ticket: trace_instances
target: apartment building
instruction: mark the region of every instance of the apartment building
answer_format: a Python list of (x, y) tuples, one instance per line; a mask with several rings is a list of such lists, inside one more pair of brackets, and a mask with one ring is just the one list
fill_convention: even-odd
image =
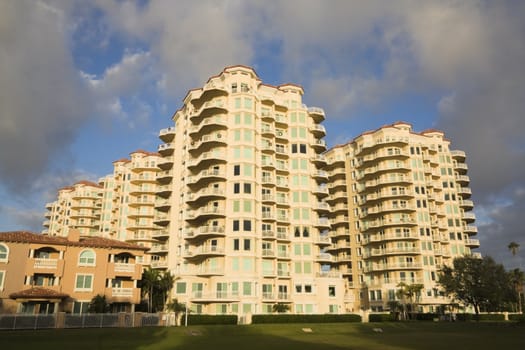
[(46, 204), (47, 211), (45, 215), (46, 219), (43, 224), (44, 228), (42, 233), (57, 236), (64, 236), (68, 234), (70, 228), (77, 228), (84, 236), (94, 235), (98, 235), (100, 230), (101, 200), (103, 192), (103, 188), (98, 184), (87, 181), (79, 181), (73, 185), (62, 188), (58, 190), (57, 200)]
[(332, 244), (328, 249), (336, 261), (335, 266), (359, 293), (360, 299), (358, 303), (361, 307), (375, 311), (388, 310), (388, 302), (396, 299), (396, 291), (401, 283), (423, 285), (418, 303), (427, 311), (435, 310), (438, 306), (450, 303), (439, 291), (437, 275), (440, 266), (451, 263), (455, 257), (474, 254), (471, 249), (479, 247), (479, 240), (472, 238), (478, 231), (472, 224), (475, 220), (467, 171), (464, 152), (450, 149), (450, 143), (440, 131), (429, 130), (418, 133), (413, 132), (410, 124), (399, 122), (360, 135), (347, 144), (334, 147), (326, 153), (330, 196), (328, 202), (333, 210), (330, 215)]
[(80, 230), (70, 229), (67, 236), (52, 236), (22, 231), (10, 232), (0, 232), (0, 313), (55, 313), (59, 312), (86, 313), (90, 301), (97, 295), (104, 295), (113, 312), (131, 312), (140, 301), (140, 288), (136, 285), (142, 274), (142, 267), (136, 260), (143, 255), (146, 249), (129, 243), (100, 237), (81, 237)]
[(162, 157), (157, 153), (138, 150), (130, 153), (130, 158), (119, 159), (113, 162), (113, 173), (99, 179), (97, 183), (86, 181), (80, 181), (73, 185), (60, 189), (56, 201), (46, 204), (47, 210), (43, 233), (55, 236), (66, 236), (70, 228), (75, 228), (79, 230), (82, 236), (99, 236), (128, 242), (149, 248), (151, 254), (139, 257), (139, 262), (143, 264), (158, 266), (158, 262), (167, 252), (163, 240), (167, 235), (167, 231), (161, 230), (162, 226), (157, 225), (155, 221), (156, 197), (159, 185), (164, 179), (164, 173), (157, 164)]
[[(243, 66), (233, 66), (210, 78), (202, 88), (190, 90), (183, 100), (183, 105), (173, 116), (174, 125), (160, 131), (158, 153), (135, 151), (129, 159), (114, 161), (114, 172), (91, 186), (96, 193), (98, 218), (88, 232), (98, 231), (98, 235), (138, 244), (149, 249), (137, 262), (170, 272), (177, 278), (172, 297), (190, 304), (194, 312), (213, 314), (234, 313), (242, 316), (270, 312), (276, 303), (285, 303), (293, 313), (343, 313), (363, 310), (386, 311), (400, 285), (423, 284), (419, 303), (427, 312), (450, 302), (440, 294), (436, 281), (439, 265), (451, 263), (454, 257), (468, 254), (479, 255), (470, 250), (480, 245), (473, 237), (477, 233), (464, 152), (450, 149), (450, 143), (440, 131), (413, 132), (410, 124), (399, 122), (360, 135), (346, 144), (326, 149), (323, 109), (303, 104), (303, 88), (293, 84), (274, 86), (263, 84), (253, 69)], [(50, 203), (48, 234), (60, 234), (65, 230), (52, 221), (68, 222), (74, 186), (61, 195), (65, 204)], [(68, 214), (56, 216), (55, 211)]]
[(181, 302), (189, 302), (195, 312), (212, 314), (233, 313), (243, 315), (271, 312), (275, 303), (286, 303), (294, 313), (347, 313), (348, 289), (340, 275), (331, 270), (332, 256), (324, 251), (330, 245), (327, 195), (326, 178), (320, 175), (327, 162), (322, 154), (326, 149), (323, 109), (309, 108), (302, 102), (303, 88), (292, 84), (273, 86), (263, 84), (252, 68), (241, 66), (227, 67), (218, 75), (210, 78), (202, 88), (189, 91), (182, 107), (174, 114), (175, 127), (161, 132), (162, 143), (158, 149), (171, 180), (163, 183), (165, 189), (159, 196), (165, 207), (157, 222), (169, 231), (167, 268), (178, 277), (173, 295)]

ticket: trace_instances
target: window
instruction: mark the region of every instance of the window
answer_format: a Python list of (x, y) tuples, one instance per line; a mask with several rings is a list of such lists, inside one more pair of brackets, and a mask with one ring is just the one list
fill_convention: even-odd
[(244, 220), (243, 223), (243, 230), (248, 232), (251, 231), (251, 220)]
[(249, 239), (244, 239), (244, 244), (243, 246), (245, 251), (250, 251), (251, 245), (251, 240)]
[(240, 183), (234, 183), (234, 193), (236, 194), (240, 193)]
[(336, 291), (335, 286), (329, 286), (328, 289), (328, 295), (331, 297), (335, 297), (336, 295)]
[(240, 165), (234, 165), (234, 176), (239, 176), (240, 174)]
[(179, 294), (185, 294), (186, 292), (186, 282), (177, 282), (176, 285), (176, 293)]
[(0, 244), (0, 262), (6, 262), (8, 261), (9, 251), (8, 247), (6, 245), (2, 244)]
[(73, 304), (73, 308), (72, 313), (75, 314), (79, 314), (88, 313), (88, 309), (89, 307), (90, 301), (75, 301)]
[(233, 223), (233, 231), (239, 231), (240, 229), (240, 224), (239, 220), (234, 220)]
[(251, 184), (249, 183), (244, 183), (244, 193), (249, 193), (247, 194), (251, 193)]
[(5, 271), (1, 271), (0, 269), (0, 291), (2, 291), (4, 287), (4, 283), (5, 275), (6, 275)]
[(93, 277), (91, 274), (87, 275), (82, 274), (78, 274), (76, 277), (75, 291), (92, 291)]
[(83, 250), (79, 255), (79, 260), (78, 264), (80, 265), (87, 266), (94, 266), (95, 264), (95, 258), (96, 256), (94, 251), (92, 250)]

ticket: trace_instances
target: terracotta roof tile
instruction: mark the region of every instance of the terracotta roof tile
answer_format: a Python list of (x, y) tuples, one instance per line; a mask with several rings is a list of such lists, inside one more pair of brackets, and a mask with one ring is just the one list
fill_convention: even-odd
[(111, 248), (124, 249), (141, 250), (146, 251), (148, 248), (117, 240), (99, 237), (83, 237), (77, 242), (68, 240), (66, 237), (51, 236), (25, 231), (13, 231), (9, 232), (0, 232), (0, 241), (8, 242), (27, 243), (53, 244), (58, 245), (81, 246), (97, 248)]
[(54, 298), (54, 299), (58, 298), (62, 299), (70, 297), (68, 294), (63, 293), (50, 289), (39, 287), (32, 287), (32, 288), (13, 293), (8, 296), (12, 299), (26, 298), (30, 299), (31, 298)]

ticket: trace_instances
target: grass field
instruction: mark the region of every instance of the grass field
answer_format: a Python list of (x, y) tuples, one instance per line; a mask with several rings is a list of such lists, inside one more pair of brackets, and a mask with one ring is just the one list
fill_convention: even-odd
[[(0, 349), (19, 350), (31, 349), (46, 350), (69, 349), (73, 350), (122, 349), (150, 349), (161, 350), (166, 349), (219, 350), (223, 349), (248, 350), (304, 350), (319, 349), (328, 350), (351, 349), (397, 350), (406, 349), (444, 350), (493, 349), (501, 350), (514, 349), (525, 349), (525, 326), (512, 323), (448, 323), (419, 322), (415, 323), (400, 323), (362, 324), (358, 323), (336, 324), (282, 324), (239, 326), (194, 326), (186, 327), (115, 329), (75, 329), (24, 331), (0, 331)], [(313, 332), (305, 333), (302, 328), (310, 328)], [(382, 333), (372, 331), (378, 327), (382, 329)]]

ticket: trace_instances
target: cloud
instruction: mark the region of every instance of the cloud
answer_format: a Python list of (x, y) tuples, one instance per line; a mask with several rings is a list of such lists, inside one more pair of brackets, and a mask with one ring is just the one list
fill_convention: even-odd
[(2, 1), (0, 6), (0, 77), (0, 148), (4, 151), (0, 153), (0, 183), (14, 193), (23, 194), (31, 191), (31, 183), (47, 169), (51, 160), (66, 149), (89, 116), (90, 97), (74, 66), (71, 54), (67, 47), (65, 15), (63, 11), (43, 2), (13, 1)]
[(243, 33), (251, 30), (244, 26), (242, 7), (239, 2), (195, 1), (156, 1), (140, 4), (129, 2), (118, 2), (99, 1), (98, 4), (107, 17), (108, 26), (131, 40), (140, 40), (147, 44), (152, 53), (158, 60), (157, 71), (163, 73), (162, 82), (158, 85), (165, 88), (164, 93), (168, 96), (179, 96), (189, 89), (203, 82), (211, 75), (216, 74), (226, 66), (238, 63), (250, 63), (252, 56), (252, 47)]

